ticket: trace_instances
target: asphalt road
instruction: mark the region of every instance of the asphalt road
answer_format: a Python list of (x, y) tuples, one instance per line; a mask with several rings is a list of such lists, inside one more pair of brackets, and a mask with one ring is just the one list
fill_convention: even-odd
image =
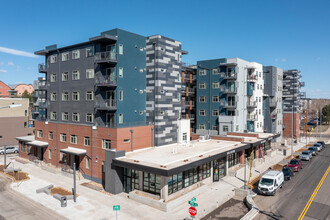
[(0, 173), (0, 220), (15, 220), (19, 219), (30, 220), (41, 220), (46, 219), (44, 220), (66, 219), (45, 207), (27, 198), (19, 193), (14, 191), (10, 189), (8, 185), (11, 180), (7, 177)]
[[(291, 180), (284, 183), (283, 188), (278, 190), (276, 196), (266, 196), (258, 195), (254, 200), (261, 211), (255, 219), (261, 220), (268, 219), (286, 219), (290, 220), (294, 219), (298, 219), (316, 188), (330, 165), (330, 145), (326, 145), (328, 146), (310, 161), (303, 162), (304, 168), (298, 172), (294, 173), (296, 174)], [(306, 214), (303, 219), (308, 220), (316, 219), (319, 220), (330, 220), (330, 174), (329, 172), (323, 183), (311, 204)]]

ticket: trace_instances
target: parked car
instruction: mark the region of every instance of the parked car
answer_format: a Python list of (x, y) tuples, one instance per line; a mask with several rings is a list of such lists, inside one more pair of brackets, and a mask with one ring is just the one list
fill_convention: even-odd
[[(18, 153), (19, 151), (18, 147), (6, 147), (6, 154), (11, 153)], [(4, 154), (4, 148), (2, 149), (0, 149), (0, 154)]]
[(313, 156), (315, 156), (317, 152), (317, 148), (313, 146), (311, 147), (309, 147), (308, 150), (311, 151)]
[(295, 174), (294, 175), (294, 170), (290, 167), (286, 167), (288, 166), (284, 167), (283, 166), (282, 171), (284, 175), (284, 179), (286, 180), (290, 180)]
[(294, 171), (295, 171), (299, 172), (300, 171), (298, 170), (303, 168), (303, 165), (301, 159), (293, 159), (288, 163), (288, 167), (292, 167)]
[(260, 194), (271, 195), (275, 195), (277, 190), (281, 187), (284, 181), (284, 176), (283, 172), (279, 171), (269, 171), (265, 173), (261, 178), (258, 185), (258, 191)]
[(325, 142), (323, 141), (318, 141), (317, 143), (321, 144), (323, 147), (324, 149), (325, 147)]
[(320, 152), (322, 149), (322, 145), (318, 143), (316, 143), (312, 146), (315, 147), (316, 147), (318, 152)]
[(307, 160), (308, 161), (312, 159), (312, 152), (308, 150), (307, 151), (303, 151), (300, 155), (299, 158), (302, 160)]
[(318, 124), (315, 122), (310, 122), (312, 121), (308, 122), (307, 121), (307, 125), (316, 126)]

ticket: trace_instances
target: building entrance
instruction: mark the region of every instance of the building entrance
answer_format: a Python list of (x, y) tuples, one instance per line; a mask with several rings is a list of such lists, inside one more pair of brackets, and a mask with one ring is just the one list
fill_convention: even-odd
[(222, 159), (214, 160), (213, 163), (213, 181), (215, 182), (220, 180), (220, 178), (224, 177), (226, 174), (226, 158), (220, 158)]

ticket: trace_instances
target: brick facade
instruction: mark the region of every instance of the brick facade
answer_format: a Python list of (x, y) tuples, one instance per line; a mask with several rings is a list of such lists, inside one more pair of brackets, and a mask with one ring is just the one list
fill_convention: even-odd
[[(292, 134), (292, 113), (284, 113), (283, 116), (283, 128), (284, 126), (283, 133), (283, 137), (286, 138), (291, 138)], [(299, 138), (300, 136), (300, 113), (294, 113), (294, 138)]]

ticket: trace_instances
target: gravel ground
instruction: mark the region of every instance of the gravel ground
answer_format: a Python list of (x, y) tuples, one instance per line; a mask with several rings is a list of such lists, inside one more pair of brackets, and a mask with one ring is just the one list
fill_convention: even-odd
[(214, 210), (203, 218), (200, 220), (234, 220), (242, 218), (248, 211), (248, 209), (242, 200), (236, 199), (237, 198), (233, 198), (228, 201), (216, 209)]

